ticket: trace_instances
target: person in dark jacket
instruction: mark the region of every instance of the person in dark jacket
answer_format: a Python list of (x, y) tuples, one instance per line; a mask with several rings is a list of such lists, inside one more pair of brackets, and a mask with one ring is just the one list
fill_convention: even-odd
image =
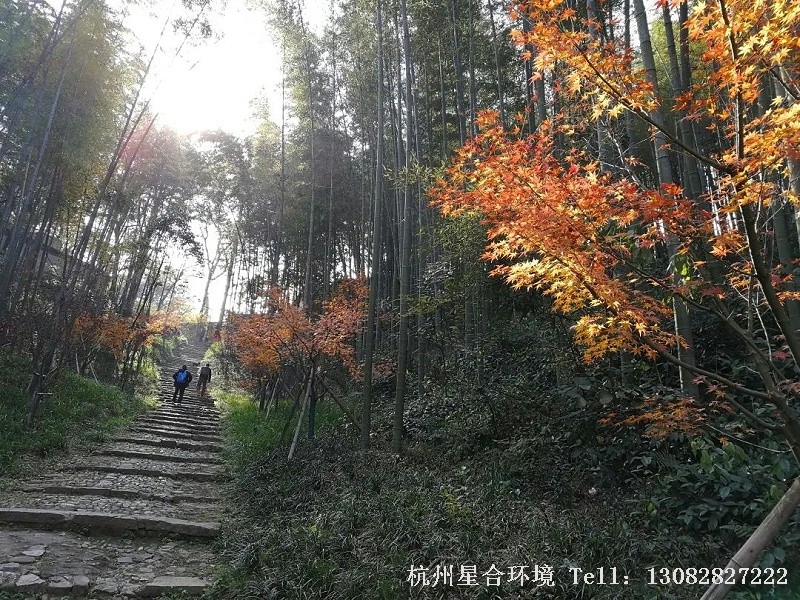
[(175, 403), (177, 398), (178, 403), (182, 402), (183, 396), (185, 391), (192, 379), (192, 375), (185, 364), (180, 369), (173, 374), (175, 388), (173, 393), (172, 402)]
[(202, 367), (200, 371), (197, 385), (197, 389), (199, 393), (201, 398), (205, 397), (207, 384), (211, 381), (211, 377), (212, 373), (209, 362), (203, 367)]

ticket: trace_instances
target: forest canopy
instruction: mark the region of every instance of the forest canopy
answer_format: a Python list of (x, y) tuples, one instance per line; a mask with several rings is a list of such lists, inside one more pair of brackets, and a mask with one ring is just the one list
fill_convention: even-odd
[[(727, 560), (763, 522), (771, 526), (739, 565), (797, 565), (800, 444), (800, 41), (800, 5), (790, 0), (584, 0), (446, 0), (333, 0), (320, 22), (320, 5), (299, 0), (266, 0), (258, 5), (280, 66), (280, 107), (263, 97), (252, 102), (256, 127), (248, 135), (218, 130), (181, 134), (162, 123), (151, 102), (154, 60), (169, 34), (176, 56), (214, 36), (213, 15), (226, 7), (208, 0), (177, 3), (153, 49), (135, 47), (126, 2), (7, 0), (0, 13), (0, 349), (26, 361), (27, 425), (33, 424), (60, 371), (72, 370), (130, 388), (142, 382), (164, 345), (191, 321), (226, 377), (253, 397), (264, 420), (284, 401), (292, 403), (284, 430), (296, 422), (292, 456), (306, 417), (309, 441), (316, 439), (316, 412), (322, 402), (344, 415), (347, 452), (446, 455), (453, 466), (479, 455), (488, 490), (506, 484), (520, 493), (542, 469), (534, 454), (564, 449), (570, 482), (547, 488), (553, 498), (589, 501), (605, 488), (616, 515), (626, 491), (640, 509), (638, 526), (662, 553), (674, 550), (666, 538), (681, 538), (702, 560)], [(455, 521), (467, 519), (456, 494), (446, 491), (445, 511)], [(190, 306), (188, 282), (201, 290), (198, 306)], [(507, 459), (495, 474), (489, 466), (497, 454)], [(775, 505), (783, 508), (780, 518), (764, 521)]]

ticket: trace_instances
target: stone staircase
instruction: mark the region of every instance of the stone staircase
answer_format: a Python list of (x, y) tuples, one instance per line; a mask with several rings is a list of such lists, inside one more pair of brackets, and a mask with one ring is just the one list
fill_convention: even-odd
[[(199, 399), (194, 386), (205, 345), (191, 344), (174, 363), (162, 369), (158, 407), (141, 415), (135, 423), (89, 455), (67, 457), (55, 467), (31, 480), (18, 481), (0, 494), (0, 589), (30, 598), (47, 599), (73, 597), (112, 598), (155, 597), (178, 591), (200, 594), (210, 583), (209, 577), (217, 561), (210, 543), (218, 534), (223, 513), (220, 485), (226, 474), (220, 460), (219, 412), (211, 399)], [(180, 404), (172, 404), (172, 373), (186, 363), (195, 376)]]

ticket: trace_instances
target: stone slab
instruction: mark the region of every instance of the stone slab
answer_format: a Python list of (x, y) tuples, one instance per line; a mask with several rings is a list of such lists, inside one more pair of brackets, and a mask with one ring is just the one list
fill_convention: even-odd
[(141, 445), (190, 450), (216, 452), (222, 451), (222, 444), (196, 442), (161, 438), (154, 436), (152, 438), (144, 437), (129, 434), (123, 435), (113, 438), (113, 441), (139, 444)]
[(44, 554), (46, 550), (46, 545), (35, 545), (23, 551), (22, 555), (38, 558)]
[(209, 472), (199, 471), (195, 472), (187, 471), (163, 471), (155, 469), (109, 465), (82, 464), (73, 466), (73, 469), (81, 471), (95, 471), (152, 477), (164, 477), (176, 479), (187, 479), (197, 481), (208, 482), (219, 481), (222, 477), (222, 472)]
[(221, 438), (217, 435), (198, 434), (187, 432), (183, 432), (160, 427), (140, 426), (135, 426), (131, 428), (132, 432), (149, 434), (176, 439), (196, 441), (203, 441), (221, 443)]
[(0, 590), (7, 589), (11, 589), (15, 586), (17, 579), (20, 576), (16, 573), (5, 571), (0, 571)]
[(46, 587), (46, 582), (36, 574), (28, 573), (19, 577), (16, 582), (16, 589), (25, 592), (34, 592), (42, 590)]
[(156, 597), (171, 592), (181, 592), (193, 595), (200, 595), (210, 583), (206, 580), (193, 577), (165, 576), (159, 576), (152, 581), (141, 588), (137, 594), (143, 597)]
[[(200, 522), (144, 515), (128, 515), (92, 512), (88, 511), (62, 511), (42, 509), (0, 509), (0, 519), (4, 516), (7, 523), (30, 523), (39, 524), (43, 514), (51, 514), (60, 518), (45, 521), (48, 525), (61, 527), (72, 530), (92, 529), (102, 531), (125, 531), (143, 533), (175, 534), (186, 537), (214, 538), (218, 535), (221, 526), (216, 522)], [(10, 562), (20, 563), (22, 558), (29, 558), (34, 561), (33, 557), (13, 557)]]
[(169, 455), (153, 452), (149, 452), (129, 450), (107, 449), (98, 451), (98, 455), (151, 460), (168, 463), (195, 463), (215, 465), (220, 463), (220, 459), (215, 457)]

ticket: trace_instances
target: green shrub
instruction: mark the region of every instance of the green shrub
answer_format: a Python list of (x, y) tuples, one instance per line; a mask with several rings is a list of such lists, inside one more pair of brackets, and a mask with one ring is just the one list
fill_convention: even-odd
[[(213, 396), (227, 414), (223, 422), (223, 432), (226, 438), (226, 458), (239, 473), (282, 443), (291, 439), (296, 422), (297, 414), (292, 409), (293, 401), (280, 400), (267, 419), (266, 413), (259, 411), (257, 404), (248, 396), (240, 392), (214, 388)], [(316, 423), (317, 430), (322, 430), (339, 420), (341, 413), (325, 401), (317, 404)], [(286, 425), (291, 416), (293, 423)], [(301, 432), (305, 438), (305, 427)]]
[(12, 473), (20, 467), (22, 458), (26, 455), (45, 456), (57, 451), (63, 451), (74, 445), (98, 442), (107, 438), (110, 432), (132, 420), (143, 409), (144, 401), (139, 397), (122, 393), (118, 389), (89, 380), (69, 371), (61, 371), (48, 389), (49, 395), (45, 396), (32, 426), (28, 428), (24, 425), (28, 402), (24, 389), (27, 385), (30, 372), (30, 363), (18, 357), (4, 357), (0, 363), (0, 384), (3, 390), (4, 400), (0, 418), (0, 472)]

